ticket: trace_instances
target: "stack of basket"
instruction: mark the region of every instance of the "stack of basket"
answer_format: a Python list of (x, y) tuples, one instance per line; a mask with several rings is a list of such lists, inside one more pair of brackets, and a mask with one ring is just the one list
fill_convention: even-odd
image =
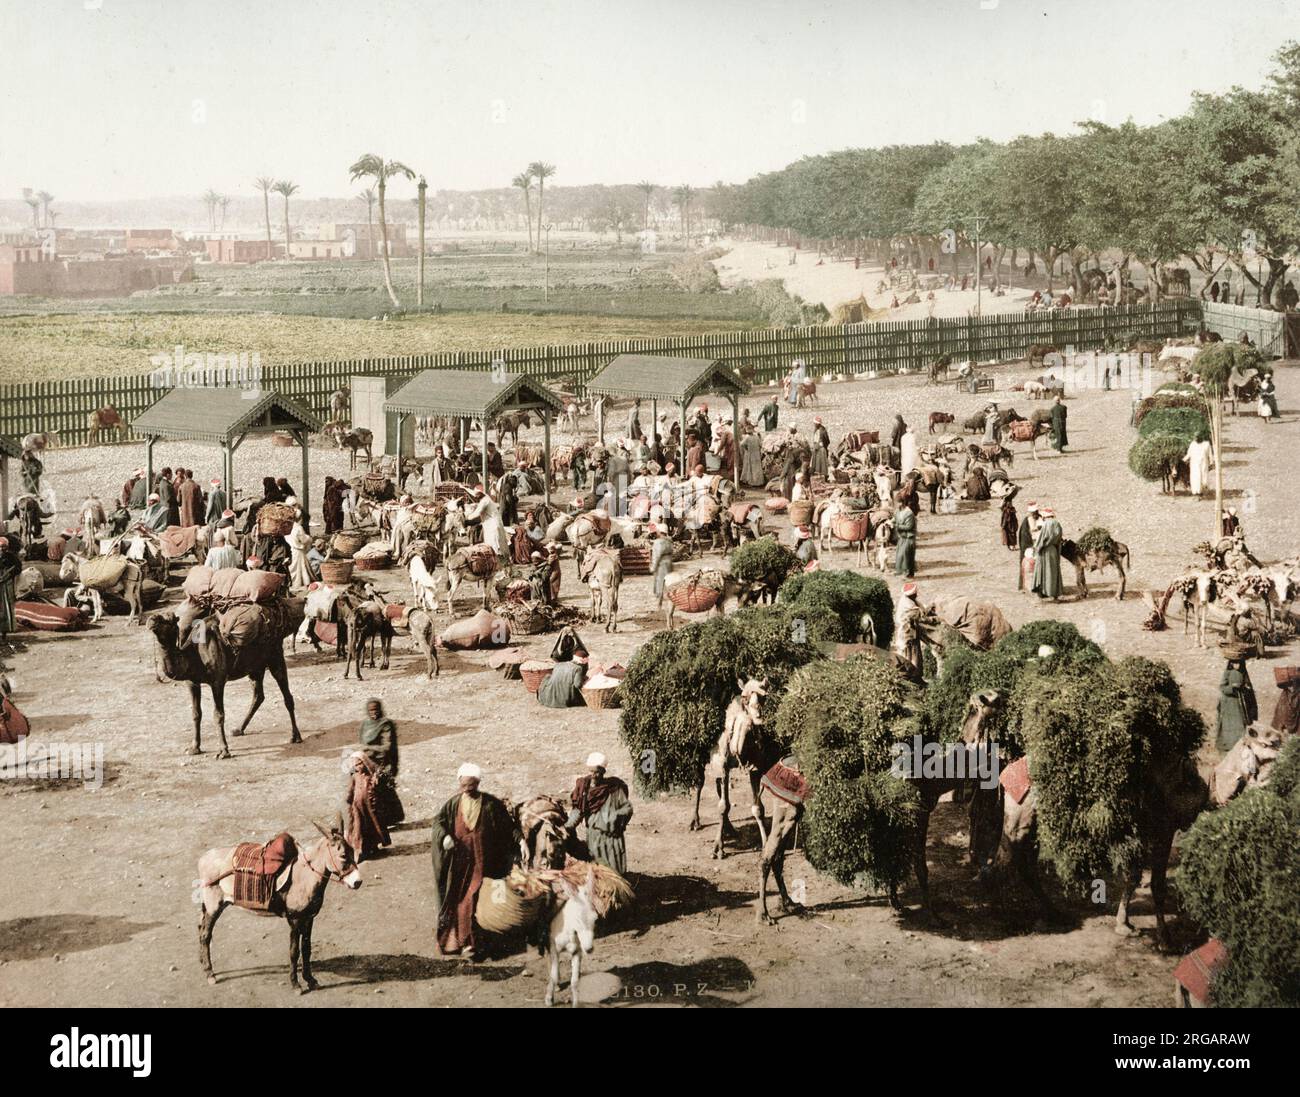
[(651, 547), (649, 543), (642, 542), (625, 545), (619, 552), (620, 561), (624, 576), (631, 575), (650, 575)]

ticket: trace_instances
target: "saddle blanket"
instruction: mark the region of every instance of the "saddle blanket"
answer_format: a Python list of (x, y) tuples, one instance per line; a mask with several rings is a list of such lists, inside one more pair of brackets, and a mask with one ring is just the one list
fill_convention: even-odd
[(796, 806), (802, 806), (811, 794), (811, 789), (806, 777), (796, 769), (777, 762), (765, 773), (760, 782), (761, 786), (783, 801)]
[(77, 607), (68, 607), (54, 606), (41, 602), (17, 601), (14, 606), (14, 616), (19, 625), (44, 631), (67, 631), (79, 628), (85, 623), (85, 618)]
[(237, 905), (260, 910), (269, 909), (276, 890), (276, 880), (286, 865), (297, 857), (296, 843), (289, 834), (282, 832), (263, 845), (254, 842), (237, 844), (234, 856), (234, 875), (233, 900)]
[(1026, 757), (1022, 757), (1002, 770), (999, 781), (1005, 792), (1017, 803), (1022, 803), (1032, 784), (1028, 768), (1028, 762)]
[(171, 526), (159, 534), (159, 540), (162, 553), (164, 557), (169, 559), (181, 556), (193, 550), (195, 546), (200, 526), (185, 527)]

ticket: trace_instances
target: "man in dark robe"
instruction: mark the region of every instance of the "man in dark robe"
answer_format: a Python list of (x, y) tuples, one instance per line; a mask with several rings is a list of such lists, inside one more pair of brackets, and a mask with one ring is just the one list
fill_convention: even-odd
[(141, 511), (147, 504), (150, 490), (144, 469), (137, 469), (135, 475), (130, 494), (125, 503), (130, 511)]
[(587, 677), (588, 657), (586, 652), (580, 649), (574, 652), (570, 660), (558, 663), (543, 683), (538, 692), (539, 702), (547, 707), (556, 708), (578, 707), (585, 704), (580, 690)]
[(201, 523), (202, 507), (202, 492), (198, 485), (192, 478), (192, 473), (188, 471), (184, 475), (178, 489), (178, 503), (180, 514), (179, 526), (186, 527), (197, 526)]
[(1052, 509), (1043, 507), (1040, 512), (1044, 520), (1038, 531), (1034, 545), (1034, 565), (1032, 590), (1042, 598), (1059, 599), (1063, 588), (1061, 569), (1061, 546), (1063, 538), (1063, 530)]
[(778, 397), (774, 394), (768, 402), (762, 406), (758, 414), (758, 421), (764, 433), (775, 430), (778, 426), (779, 408)]
[(208, 494), (204, 519), (204, 524), (213, 531), (221, 520), (227, 505), (227, 497), (219, 478), (212, 478), (209, 482), (210, 490)]
[[(136, 485), (142, 482), (143, 471), (136, 468), (123, 484), (119, 498), (119, 502), (122, 507), (130, 507), (132, 497), (136, 489)], [(147, 493), (147, 489), (141, 493), (142, 503)]]
[(916, 565), (916, 540), (917, 522), (915, 512), (901, 498), (894, 516), (894, 530), (897, 542), (895, 562), (895, 574), (910, 578), (915, 575)]
[(494, 442), (487, 442), (487, 467), (489, 477), (498, 478), (504, 475), (504, 461), (501, 453)]
[(1272, 728), (1288, 734), (1295, 734), (1300, 731), (1300, 667), (1282, 667), (1274, 669), (1280, 689), (1271, 723)]
[(1024, 590), (1024, 571), (1023, 564), (1026, 550), (1032, 549), (1036, 538), (1036, 532), (1034, 525), (1039, 508), (1035, 502), (1030, 501), (1024, 518), (1020, 522), (1017, 534), (1017, 590)]
[(478, 766), (466, 762), (458, 771), (460, 791), (446, 802), (434, 817), (431, 836), (432, 860), (436, 889), (435, 937), (441, 954), (477, 958), (474, 916), (479, 891), (486, 879), (502, 879), (509, 873), (516, 849), (514, 821), (502, 801), (480, 790), (481, 772)]
[(708, 405), (704, 404), (697, 410), (694, 428), (696, 434), (705, 448), (710, 447), (712, 440), (712, 429), (708, 413)]
[(907, 430), (907, 426), (901, 414), (897, 414), (891, 435), (891, 446), (896, 449), (901, 447), (902, 439)]
[(515, 476), (502, 476), (500, 494), (500, 502), (501, 520), (504, 525), (513, 527), (518, 524), (518, 486)]
[(166, 518), (164, 529), (168, 525), (179, 525), (179, 507), (176, 497), (172, 472), (171, 468), (163, 468), (155, 487), (155, 491)]
[(1013, 552), (1017, 551), (1018, 539), (1018, 524), (1017, 513), (1010, 495), (1003, 500), (1000, 515), (1000, 524), (1001, 538), (1003, 545)]
[(326, 534), (331, 534), (342, 530), (344, 522), (343, 500), (348, 490), (348, 485), (344, 480), (326, 476), (323, 504), (323, 511)]
[(1052, 447), (1059, 452), (1064, 451), (1068, 443), (1066, 423), (1067, 417), (1067, 410), (1058, 394), (1051, 409), (1050, 418), (1052, 433)]
[(830, 443), (829, 434), (822, 421), (821, 417), (816, 417), (813, 435), (813, 445), (811, 465), (812, 474), (829, 480), (829, 453)]
[(387, 828), (404, 821), (404, 809), (398, 796), (395, 783), (398, 775), (399, 757), (397, 730), (395, 723), (385, 715), (380, 699), (372, 698), (367, 702), (366, 714), (359, 731), (360, 749), (373, 764), (376, 777), (376, 805), (381, 822)]
[(581, 822), (586, 824), (586, 845), (593, 860), (623, 874), (627, 871), (626, 849), (623, 834), (633, 813), (627, 785), (621, 780), (606, 775), (607, 760), (601, 752), (592, 752), (585, 761), (589, 774), (578, 777), (570, 797), (571, 810), (565, 825), (573, 829)]

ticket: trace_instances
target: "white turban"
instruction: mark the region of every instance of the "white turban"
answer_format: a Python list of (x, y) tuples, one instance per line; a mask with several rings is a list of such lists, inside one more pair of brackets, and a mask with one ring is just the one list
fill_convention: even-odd
[(600, 752), (593, 752), (586, 758), (586, 766), (589, 768), (605, 768), (607, 764), (606, 756)]
[(458, 779), (471, 778), (477, 780), (481, 780), (482, 776), (482, 772), (479, 766), (473, 763), (466, 762), (461, 765), (457, 772)]

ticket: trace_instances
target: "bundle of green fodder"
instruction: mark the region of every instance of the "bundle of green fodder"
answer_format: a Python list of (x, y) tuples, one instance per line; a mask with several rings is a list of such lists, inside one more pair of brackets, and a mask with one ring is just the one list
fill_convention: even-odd
[(1134, 414), (1134, 424), (1140, 428), (1147, 415), (1156, 411), (1183, 408), (1204, 412), (1206, 406), (1204, 397), (1189, 386), (1185, 386), (1191, 392), (1168, 392), (1161, 390), (1141, 401)]
[(773, 537), (761, 537), (737, 547), (730, 557), (730, 572), (742, 582), (756, 582), (764, 580), (770, 575), (785, 577), (800, 566), (798, 559), (794, 552)]
[[(957, 647), (945, 658), (941, 674), (926, 692), (925, 711), (928, 726), (944, 741), (953, 741), (959, 736), (970, 696), (977, 691), (998, 690), (1006, 703), (988, 728), (999, 740), (1000, 755), (1006, 760), (1021, 756), (1025, 749), (1016, 706), (1010, 703), (1022, 672), (1039, 666), (1050, 674), (1065, 674), (1080, 666), (1085, 667), (1105, 662), (1105, 655), (1096, 644), (1082, 636), (1071, 623), (1047, 619), (1030, 622), (1004, 637), (987, 653), (970, 647)], [(1052, 648), (1051, 654), (1039, 654), (1044, 648)]]
[(1104, 527), (1095, 526), (1088, 529), (1076, 539), (1076, 544), (1080, 551), (1086, 554), (1091, 552), (1108, 553), (1114, 553), (1116, 546), (1116, 542), (1109, 530)]
[(1274, 766), (1269, 784), (1244, 793), (1219, 810), (1202, 813), (1183, 840), (1176, 884), (1185, 912), (1226, 946), (1226, 963), (1216, 970), (1212, 991), (1214, 1005), (1224, 1007), (1300, 1007), (1300, 840), (1300, 738), (1290, 739)]
[(765, 711), (772, 711), (790, 674), (807, 663), (824, 658), (815, 644), (838, 635), (839, 620), (827, 610), (809, 606), (793, 614), (786, 606), (748, 608), (724, 617), (707, 619), (673, 631), (660, 632), (640, 648), (630, 662), (621, 690), (620, 734), (636, 763), (635, 779), (639, 789), (648, 794), (692, 788), (724, 728), (724, 710), (738, 692), (737, 679), (768, 678)]
[(804, 820), (807, 856), (813, 866), (841, 883), (895, 887), (910, 869), (920, 812), (919, 793), (913, 783), (891, 773), (895, 744), (922, 732), (920, 696), (885, 660), (867, 652), (840, 663), (826, 662), (809, 665), (792, 675), (773, 722), (780, 740), (793, 746), (813, 791)]
[(1095, 879), (1124, 877), (1143, 862), (1154, 798), (1165, 779), (1190, 768), (1205, 731), (1200, 715), (1182, 703), (1179, 688), (1167, 665), (1130, 656), (1118, 662), (1103, 661), (1089, 665), (1077, 664), (1065, 674), (1043, 666), (1025, 672), (1017, 683), (1012, 699), (1029, 757), (1030, 775), (1037, 789), (1040, 853), (1052, 862), (1062, 882), (1084, 889)]
[(1208, 436), (1210, 427), (1208, 418), (1203, 408), (1185, 407), (1154, 408), (1144, 417), (1138, 429), (1140, 438), (1158, 434), (1168, 434), (1185, 437), (1190, 441), (1203, 432)]
[(808, 573), (798, 573), (786, 580), (779, 592), (779, 602), (793, 610), (806, 606), (822, 607), (834, 613), (840, 621), (841, 633), (836, 639), (847, 642), (856, 639), (862, 630), (861, 624), (864, 614), (870, 616), (874, 628), (877, 646), (888, 646), (893, 630), (893, 600), (886, 583), (879, 579), (863, 576), (847, 570), (819, 570)]
[(1162, 481), (1185, 455), (1192, 439), (1183, 434), (1168, 434), (1162, 433), (1139, 438), (1130, 449), (1128, 459), (1129, 468), (1141, 478), (1150, 482)]

